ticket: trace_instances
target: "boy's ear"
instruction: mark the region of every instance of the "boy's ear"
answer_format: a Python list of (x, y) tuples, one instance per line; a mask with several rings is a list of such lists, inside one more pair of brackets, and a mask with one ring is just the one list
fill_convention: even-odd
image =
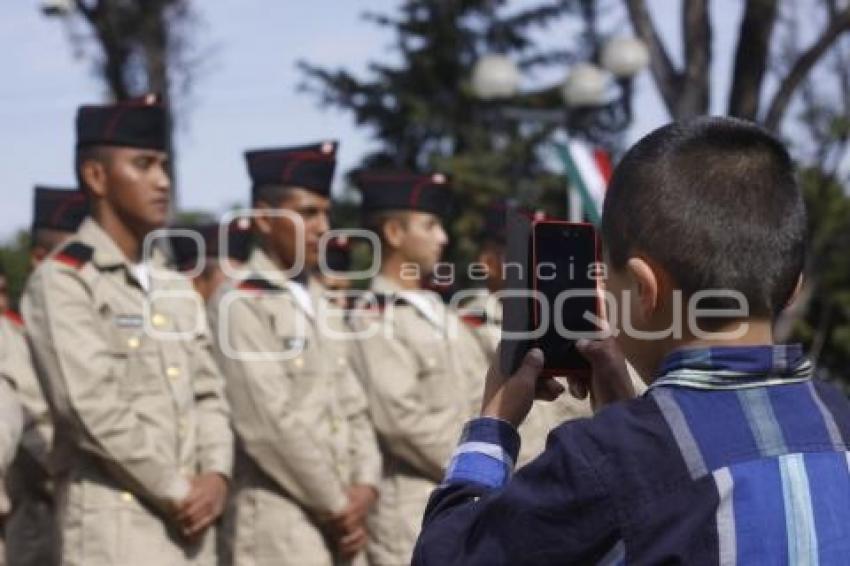
[(653, 263), (641, 257), (632, 257), (627, 260), (626, 269), (633, 290), (637, 296), (633, 298), (633, 304), (644, 321), (648, 321), (662, 304), (662, 296), (663, 290), (668, 284), (665, 279), (667, 275)]

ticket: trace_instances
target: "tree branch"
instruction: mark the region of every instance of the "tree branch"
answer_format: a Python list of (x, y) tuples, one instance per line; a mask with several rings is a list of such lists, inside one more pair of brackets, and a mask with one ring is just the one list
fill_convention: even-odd
[(681, 91), (681, 77), (675, 68), (654, 26), (648, 9), (644, 0), (626, 0), (626, 4), (632, 25), (637, 35), (648, 47), (650, 54), (650, 70), (664, 102), (671, 116), (676, 117), (676, 111)]
[(846, 8), (834, 18), (816, 41), (795, 61), (786, 77), (781, 83), (770, 104), (764, 120), (765, 127), (774, 131), (778, 129), (796, 90), (815, 65), (842, 34), (850, 29), (850, 8)]
[(753, 120), (757, 119), (761, 88), (767, 65), (770, 42), (777, 15), (777, 0), (748, 0), (742, 22), (740, 27), (733, 74), (733, 84), (729, 96), (728, 113), (733, 116)]
[(684, 119), (707, 113), (709, 109), (710, 91), (711, 30), (708, 8), (708, 0), (685, 0), (683, 8), (683, 23), (682, 27), (684, 51), (684, 63), (685, 67), (682, 76), (681, 90), (675, 115), (676, 119)]

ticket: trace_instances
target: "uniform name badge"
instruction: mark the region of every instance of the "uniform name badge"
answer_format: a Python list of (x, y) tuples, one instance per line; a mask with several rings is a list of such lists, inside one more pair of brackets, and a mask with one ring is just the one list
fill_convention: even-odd
[(303, 337), (287, 337), (283, 339), (284, 349), (287, 351), (302, 351), (306, 349), (308, 342), (307, 338)]
[(143, 316), (135, 314), (119, 314), (114, 316), (114, 322), (117, 327), (125, 329), (130, 328), (141, 328), (143, 325)]

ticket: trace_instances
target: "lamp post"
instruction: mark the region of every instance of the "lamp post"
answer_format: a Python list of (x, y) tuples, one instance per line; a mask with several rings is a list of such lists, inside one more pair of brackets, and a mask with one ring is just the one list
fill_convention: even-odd
[[(510, 105), (511, 99), (515, 99), (520, 92), (520, 71), (511, 59), (503, 55), (485, 55), (476, 62), (472, 74), (472, 90), (479, 99), (490, 102), (501, 101), (509, 104), (500, 110), (501, 115), (519, 121), (552, 124), (564, 128), (568, 136), (595, 128), (608, 132), (619, 132), (631, 122), (631, 79), (649, 64), (649, 51), (640, 39), (629, 37), (615, 37), (605, 43), (599, 55), (599, 65), (589, 61), (578, 63), (572, 66), (560, 88), (560, 94), (565, 108), (557, 109), (533, 109)], [(580, 192), (576, 189), (575, 175), (570, 175), (573, 181), (568, 192), (570, 220), (579, 222), (583, 217)]]

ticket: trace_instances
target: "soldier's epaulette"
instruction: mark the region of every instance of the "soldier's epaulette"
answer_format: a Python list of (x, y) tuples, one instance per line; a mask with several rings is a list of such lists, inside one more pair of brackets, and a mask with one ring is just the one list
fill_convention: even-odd
[(282, 287), (278, 286), (263, 278), (259, 277), (252, 277), (243, 280), (238, 284), (238, 290), (257, 291), (284, 291)]
[(76, 269), (79, 269), (93, 258), (94, 250), (92, 247), (80, 242), (72, 242), (63, 248), (53, 256), (53, 259)]
[(24, 327), (24, 321), (21, 315), (16, 310), (8, 309), (4, 311), (3, 315), (12, 322), (15, 326), (20, 327)]
[(477, 328), (487, 323), (488, 319), (487, 314), (483, 311), (469, 311), (461, 314), (460, 318), (468, 325), (473, 328)]

